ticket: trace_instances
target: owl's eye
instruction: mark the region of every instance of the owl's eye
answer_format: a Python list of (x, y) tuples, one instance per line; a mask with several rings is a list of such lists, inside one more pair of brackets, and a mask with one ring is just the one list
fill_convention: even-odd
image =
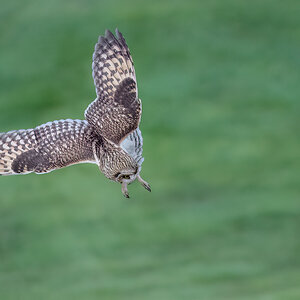
[(123, 175), (123, 179), (130, 179), (130, 176), (128, 175)]

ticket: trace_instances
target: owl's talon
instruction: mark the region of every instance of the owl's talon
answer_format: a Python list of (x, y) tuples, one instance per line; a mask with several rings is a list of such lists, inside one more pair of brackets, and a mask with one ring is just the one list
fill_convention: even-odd
[(151, 188), (149, 184), (148, 185), (144, 185), (143, 183), (143, 187), (150, 192), (151, 192)]
[(125, 198), (130, 198), (129, 195), (127, 187), (127, 183), (123, 182), (122, 185), (122, 192)]
[(140, 183), (141, 183), (144, 188), (150, 192), (151, 192), (151, 188), (149, 184), (145, 181), (142, 179), (140, 175), (138, 175), (137, 178)]

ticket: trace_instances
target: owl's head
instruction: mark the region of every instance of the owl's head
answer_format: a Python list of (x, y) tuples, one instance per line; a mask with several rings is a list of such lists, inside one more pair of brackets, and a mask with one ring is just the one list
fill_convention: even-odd
[(137, 179), (142, 185), (142, 186), (150, 192), (151, 192), (151, 190), (150, 186), (147, 182), (142, 179), (140, 175), (141, 167), (138, 167), (134, 169), (128, 168), (124, 169), (114, 175), (114, 181), (119, 182), (122, 186), (122, 191), (123, 195), (127, 198), (129, 198), (128, 187), (128, 185), (135, 181)]
[(129, 199), (128, 185), (137, 179), (141, 183), (143, 187), (149, 191), (151, 191), (150, 185), (140, 177), (141, 166), (137, 163), (133, 157), (132, 157), (122, 149), (118, 147), (119, 148), (112, 147), (109, 151), (101, 152), (99, 159), (99, 165), (100, 169), (105, 176), (109, 179), (119, 183), (122, 185), (122, 192), (125, 197)]

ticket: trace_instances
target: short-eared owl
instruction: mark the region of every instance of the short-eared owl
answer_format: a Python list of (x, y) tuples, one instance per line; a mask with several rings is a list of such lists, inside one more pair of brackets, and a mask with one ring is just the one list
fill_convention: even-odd
[(140, 173), (143, 160), (142, 153), (143, 140), (139, 126), (142, 108), (138, 94), (135, 71), (129, 49), (122, 34), (116, 29), (116, 37), (107, 29), (104, 36), (100, 36), (94, 52), (92, 68), (97, 97), (88, 107), (85, 112), (85, 120), (73, 120), (69, 119), (49, 122), (32, 129), (12, 131), (0, 134), (0, 175), (27, 174), (33, 172), (38, 174), (45, 173), (77, 163), (96, 163), (104, 175), (111, 180), (121, 183), (124, 196), (129, 197), (127, 186), (136, 179), (150, 192), (150, 185), (141, 178)]

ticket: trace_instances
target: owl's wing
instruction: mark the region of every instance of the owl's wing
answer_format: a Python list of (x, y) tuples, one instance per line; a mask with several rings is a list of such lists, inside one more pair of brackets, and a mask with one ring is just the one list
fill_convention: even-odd
[(86, 121), (80, 120), (71, 120), (69, 119), (50, 122), (32, 129), (11, 131), (6, 133), (0, 133), (0, 175), (27, 174), (32, 172), (39, 173), (45, 173), (74, 164), (84, 162), (88, 162), (95, 163), (91, 141), (93, 134), (93, 130)]
[(129, 134), (138, 128), (141, 115), (141, 102), (138, 98), (136, 78), (132, 59), (127, 45), (121, 33), (116, 29), (116, 38), (111, 32), (107, 30), (104, 37), (100, 36), (93, 55), (93, 76), (96, 89), (97, 97), (89, 106), (86, 110), (85, 115), (86, 120), (92, 125), (99, 134), (114, 143), (119, 144)]
[(143, 163), (144, 159), (142, 155), (143, 149), (143, 140), (141, 132), (139, 128), (136, 129), (136, 130), (132, 132), (124, 139), (120, 145), (121, 145), (122, 149), (126, 151), (130, 156), (134, 158), (138, 165), (141, 167), (142, 163)]

